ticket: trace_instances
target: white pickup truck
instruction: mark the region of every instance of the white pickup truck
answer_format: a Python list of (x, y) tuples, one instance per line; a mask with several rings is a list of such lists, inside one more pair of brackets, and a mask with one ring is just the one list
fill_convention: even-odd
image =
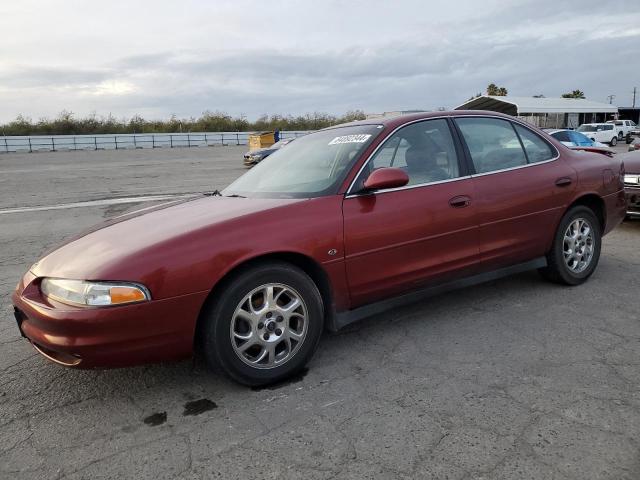
[(628, 135), (632, 130), (636, 129), (637, 125), (633, 121), (629, 120), (611, 120), (611, 121), (606, 122), (610, 124), (614, 124), (614, 128), (617, 133), (618, 140), (624, 140), (622, 139)]

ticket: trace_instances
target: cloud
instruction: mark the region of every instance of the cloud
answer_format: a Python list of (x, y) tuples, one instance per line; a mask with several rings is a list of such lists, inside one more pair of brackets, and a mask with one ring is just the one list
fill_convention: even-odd
[(4, 87), (18, 90), (25, 88), (42, 88), (40, 89), (68, 87), (98, 83), (107, 80), (114, 73), (103, 69), (82, 69), (63, 67), (16, 66), (5, 66), (0, 72), (0, 85)]
[[(119, 43), (118, 34), (91, 45), (88, 51), (69, 32), (59, 41), (72, 37), (79, 51), (65, 50), (66, 56), (53, 55), (46, 62), (5, 60), (0, 66), (0, 121), (6, 121), (21, 113), (37, 118), (67, 109), (82, 115), (91, 112), (129, 116), (138, 113), (148, 117), (196, 116), (209, 109), (254, 118), (263, 113), (295, 114), (316, 111), (339, 113), (356, 108), (372, 111), (420, 108), (454, 107), (493, 82), (508, 87), (510, 94), (556, 96), (579, 87), (590, 99), (604, 101), (606, 96), (614, 93), (623, 104), (633, 87), (633, 62), (640, 39), (637, 14), (629, 14), (633, 2), (620, 2), (620, 8), (612, 12), (604, 2), (584, 0), (578, 9), (566, 2), (549, 1), (485, 2), (480, 10), (476, 2), (462, 1), (453, 13), (445, 2), (430, 4), (410, 0), (395, 2), (392, 9), (387, 3), (355, 2), (333, 10), (301, 2), (284, 3), (274, 17), (264, 3), (220, 4), (220, 11), (232, 17), (221, 28), (224, 38), (215, 27), (209, 27), (211, 41), (202, 41), (209, 23), (197, 14), (211, 8), (205, 3), (191, 2), (190, 16), (177, 21), (184, 28), (175, 32), (157, 32), (157, 45), (147, 41), (156, 24), (152, 19), (137, 26), (140, 39), (127, 36), (127, 45)], [(314, 15), (302, 15), (300, 9), (315, 7)], [(246, 12), (247, 20), (239, 23), (240, 10)], [(216, 16), (210, 16), (210, 23), (224, 22)]]

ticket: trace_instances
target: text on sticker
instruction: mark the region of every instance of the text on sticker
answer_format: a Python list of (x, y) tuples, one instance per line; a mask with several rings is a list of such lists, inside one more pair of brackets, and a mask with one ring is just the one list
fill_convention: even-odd
[(363, 143), (367, 141), (371, 136), (370, 134), (355, 134), (342, 136), (337, 137), (330, 141), (328, 145), (342, 144), (353, 143)]

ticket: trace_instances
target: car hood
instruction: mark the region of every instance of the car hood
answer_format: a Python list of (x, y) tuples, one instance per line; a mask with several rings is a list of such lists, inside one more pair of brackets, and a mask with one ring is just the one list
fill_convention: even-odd
[(625, 172), (629, 173), (640, 174), (640, 151), (634, 151), (621, 154), (616, 158), (623, 160), (625, 167)]
[[(207, 232), (243, 217), (288, 204), (305, 201), (300, 199), (257, 199), (210, 196), (166, 204), (139, 211), (109, 220), (71, 239), (45, 256), (31, 267), (31, 272), (38, 277), (49, 276), (64, 278), (96, 280), (142, 280), (148, 264), (168, 266), (173, 259), (164, 257), (170, 246), (177, 246), (183, 249), (188, 248), (192, 236), (206, 236)], [(122, 265), (127, 265), (128, 278), (112, 278), (123, 270)]]

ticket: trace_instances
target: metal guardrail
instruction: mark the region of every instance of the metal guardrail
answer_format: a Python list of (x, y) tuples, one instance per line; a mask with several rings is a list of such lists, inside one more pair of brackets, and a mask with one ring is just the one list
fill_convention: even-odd
[[(247, 145), (249, 136), (253, 132), (203, 132), (201, 133), (181, 133), (90, 135), (22, 136), (8, 136), (0, 137), (0, 153), (52, 151), (137, 149), (142, 148), (167, 148), (242, 145)], [(310, 133), (306, 131), (284, 131), (279, 133), (281, 139), (298, 137)]]

